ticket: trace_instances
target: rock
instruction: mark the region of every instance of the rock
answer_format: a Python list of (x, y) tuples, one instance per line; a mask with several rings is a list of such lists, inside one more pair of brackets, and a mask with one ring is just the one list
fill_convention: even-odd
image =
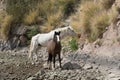
[(41, 75), (44, 75), (45, 73), (45, 71), (43, 70), (41, 70), (35, 74), (36, 77), (37, 75), (37, 77)]
[(89, 53), (93, 53), (94, 49), (95, 49), (95, 45), (91, 43), (87, 43), (89, 44), (84, 45), (83, 50), (84, 52)]
[(26, 80), (38, 80), (34, 77), (30, 77)]
[(43, 65), (44, 70), (45, 69), (48, 69), (49, 67), (49, 65), (46, 61)]
[(120, 69), (120, 63), (118, 63), (118, 69)]
[(86, 69), (93, 69), (93, 66), (89, 64), (85, 64), (83, 68)]
[(91, 57), (87, 54), (82, 52), (78, 52), (76, 53), (72, 54), (74, 53), (68, 55), (68, 57), (67, 58), (72, 61), (79, 61), (84, 60), (85, 61)]
[(4, 63), (3, 59), (0, 59), (0, 64), (3, 64)]
[(79, 65), (76, 63), (67, 62), (67, 64), (66, 62), (63, 66), (63, 69), (69, 70), (76, 69), (81, 69), (80, 65)]

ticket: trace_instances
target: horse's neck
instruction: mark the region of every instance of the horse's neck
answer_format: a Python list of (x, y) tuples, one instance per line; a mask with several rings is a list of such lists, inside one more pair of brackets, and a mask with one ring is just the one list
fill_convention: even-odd
[(68, 36), (68, 32), (67, 31), (68, 27), (65, 27), (60, 30), (61, 32), (61, 38), (66, 38), (64, 37)]

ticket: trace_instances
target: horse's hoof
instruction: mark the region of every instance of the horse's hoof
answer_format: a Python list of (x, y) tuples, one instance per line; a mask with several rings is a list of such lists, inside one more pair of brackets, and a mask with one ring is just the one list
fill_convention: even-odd
[(60, 67), (59, 70), (62, 70), (64, 68)]
[(49, 69), (48, 64), (43, 64), (44, 69)]
[(53, 67), (52, 69), (54, 72), (56, 68)]

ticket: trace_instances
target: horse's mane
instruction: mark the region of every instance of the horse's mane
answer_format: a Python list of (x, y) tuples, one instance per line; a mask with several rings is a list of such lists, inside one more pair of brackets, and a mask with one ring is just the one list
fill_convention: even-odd
[(58, 28), (52, 31), (66, 31), (68, 27), (67, 25), (66, 27)]

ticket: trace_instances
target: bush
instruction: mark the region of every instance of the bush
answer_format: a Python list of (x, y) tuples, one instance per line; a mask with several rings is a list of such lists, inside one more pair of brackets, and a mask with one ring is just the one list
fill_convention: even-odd
[(2, 23), (1, 24), (1, 29), (2, 35), (4, 39), (8, 39), (8, 38), (10, 34), (9, 35), (10, 31), (10, 30), (12, 26), (11, 26), (13, 22), (14, 18), (13, 20), (13, 16), (9, 15), (6, 15), (8, 16), (4, 16), (6, 17), (4, 18)]
[(77, 40), (73, 38), (69, 43), (71, 50), (74, 51), (78, 49), (78, 47)]
[(94, 2), (90, 1), (92, 2), (87, 2), (81, 5), (81, 8), (80, 19), (81, 17), (80, 22), (81, 32), (84, 33), (85, 33), (89, 34), (90, 32), (90, 26), (91, 28), (90, 24), (91, 18), (95, 16), (95, 15), (101, 11), (101, 9), (98, 4), (97, 6)]
[(25, 24), (28, 25), (36, 24), (37, 22), (38, 15), (39, 15), (37, 10), (32, 10), (28, 13), (29, 14), (25, 16), (24, 21)]
[(101, 0), (101, 2), (100, 3), (102, 8), (107, 10), (110, 9), (115, 1), (116, 0)]
[(96, 15), (92, 18), (90, 23), (91, 25), (91, 35), (89, 36), (89, 40), (92, 41), (94, 41), (98, 38), (102, 38), (102, 34), (104, 33), (106, 29), (104, 29), (110, 25), (109, 21), (109, 17), (107, 12), (105, 11), (102, 12)]
[(51, 26), (58, 26), (59, 25), (61, 21), (63, 16), (62, 17), (62, 12), (60, 11), (55, 14), (49, 15), (48, 14), (47, 20), (47, 24)]
[(79, 0), (59, 0), (59, 4), (61, 5), (63, 9), (64, 15), (66, 17), (70, 15), (71, 15), (71, 13), (75, 12), (75, 8), (79, 2)]

